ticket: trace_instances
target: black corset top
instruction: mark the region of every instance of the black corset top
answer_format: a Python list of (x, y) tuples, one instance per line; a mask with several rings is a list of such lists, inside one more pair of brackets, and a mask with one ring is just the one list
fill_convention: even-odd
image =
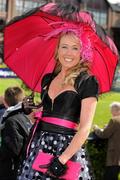
[(86, 72), (80, 73), (80, 75), (76, 78), (74, 86), (75, 90), (65, 90), (63, 91), (54, 98), (54, 100), (51, 99), (48, 92), (48, 88), (51, 82), (54, 78), (54, 77), (56, 77), (51, 74), (46, 74), (42, 81), (42, 92), (41, 96), (43, 100), (42, 99), (43, 105), (43, 116), (51, 117), (55, 117), (68, 120), (77, 123), (79, 123), (80, 116), (81, 110), (81, 103), (82, 99), (90, 97), (97, 97), (98, 93), (98, 85), (97, 81), (94, 76), (91, 76), (89, 75)]
[(81, 105), (80, 100), (78, 93), (72, 90), (66, 90), (57, 95), (54, 99), (54, 100), (51, 99), (49, 95), (47, 90), (44, 90), (47, 92), (43, 92), (46, 94), (43, 101), (43, 116), (54, 117), (65, 119), (66, 119), (73, 122), (78, 123), (79, 121)]

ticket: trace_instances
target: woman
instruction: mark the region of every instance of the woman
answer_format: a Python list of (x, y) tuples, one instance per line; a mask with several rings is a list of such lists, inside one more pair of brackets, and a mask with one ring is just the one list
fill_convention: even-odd
[[(55, 57), (57, 62), (55, 70), (52, 74), (45, 75), (42, 81), (42, 97), (43, 111), (41, 120), (39, 123), (33, 138), (29, 149), (29, 153), (23, 164), (22, 170), (18, 178), (20, 180), (47, 179), (45, 180), (57, 179), (61, 179), (63, 174), (65, 174), (67, 170), (65, 169), (69, 168), (66, 164), (71, 158), (74, 162), (78, 162), (81, 167), (81, 172), (78, 174), (76, 179), (90, 180), (92, 177), (90, 176), (87, 164), (88, 163), (85, 157), (84, 149), (82, 147), (88, 137), (94, 115), (96, 107), (97, 102), (98, 90), (98, 85), (96, 80), (94, 76), (89, 75), (89, 62), (82, 58), (81, 55), (82, 43), (77, 33), (71, 29), (61, 33), (57, 48)], [(47, 173), (43, 173), (35, 170), (33, 170), (32, 166), (39, 151), (42, 151), (46, 153), (52, 154), (55, 158), (49, 164), (47, 169)]]

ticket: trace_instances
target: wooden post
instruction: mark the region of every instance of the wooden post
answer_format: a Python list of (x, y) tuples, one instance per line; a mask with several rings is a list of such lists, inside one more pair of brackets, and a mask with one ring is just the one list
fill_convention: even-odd
[(7, 15), (7, 21), (11, 20), (11, 18), (13, 18), (15, 16), (16, 12), (16, 4), (15, 6), (16, 0), (8, 0), (8, 4)]

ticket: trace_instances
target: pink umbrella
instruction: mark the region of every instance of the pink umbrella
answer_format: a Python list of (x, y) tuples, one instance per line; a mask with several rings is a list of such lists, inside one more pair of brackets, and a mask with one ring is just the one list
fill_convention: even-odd
[(73, 31), (76, 26), (79, 29), (80, 35), (83, 39), (84, 49), (88, 48), (88, 41), (90, 40), (91, 44), (90, 48), (92, 49), (92, 55), (86, 52), (85, 54), (82, 50), (82, 54), (86, 59), (90, 56), (92, 57), (91, 68), (91, 74), (95, 75), (99, 83), (100, 89), (100, 93), (107, 92), (109, 91), (112, 85), (114, 74), (118, 60), (117, 50), (115, 46), (113, 41), (107, 36), (103, 33), (100, 35), (97, 30), (97, 25), (93, 20), (90, 14), (86, 12), (81, 12), (77, 13), (77, 18), (76, 22), (70, 21), (65, 18), (61, 17), (60, 10), (54, 15), (49, 12), (56, 4), (51, 3), (41, 8), (38, 8), (30, 14), (12, 22), (6, 26), (4, 33), (4, 62), (25, 82), (28, 87), (35, 91), (40, 92), (41, 88), (40, 86), (42, 78), (45, 74), (53, 71), (55, 64), (54, 56), (56, 44), (57, 44), (60, 32), (66, 31), (68, 27), (73, 29)]

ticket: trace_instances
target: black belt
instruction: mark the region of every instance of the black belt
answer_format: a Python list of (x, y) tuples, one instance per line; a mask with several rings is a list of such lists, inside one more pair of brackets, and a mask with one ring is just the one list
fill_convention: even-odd
[(76, 131), (76, 130), (64, 127), (53, 124), (48, 123), (44, 122), (40, 121), (42, 122), (39, 122), (37, 129), (37, 132), (41, 131), (39, 130), (44, 131), (51, 132), (60, 134), (71, 135), (75, 135)]

